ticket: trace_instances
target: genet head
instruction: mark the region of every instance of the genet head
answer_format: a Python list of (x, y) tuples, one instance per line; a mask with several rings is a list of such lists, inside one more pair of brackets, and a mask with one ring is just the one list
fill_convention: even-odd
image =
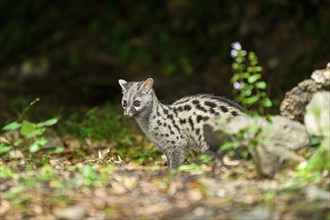
[(121, 86), (123, 94), (122, 101), (122, 106), (124, 110), (123, 115), (127, 117), (135, 117), (139, 116), (139, 114), (151, 106), (152, 100), (152, 89), (154, 80), (151, 78), (146, 79), (148, 80), (137, 82), (128, 82), (122, 79), (119, 79), (119, 85)]

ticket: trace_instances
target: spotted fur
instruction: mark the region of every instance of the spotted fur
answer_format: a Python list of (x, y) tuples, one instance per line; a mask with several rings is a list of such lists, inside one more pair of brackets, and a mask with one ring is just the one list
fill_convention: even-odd
[[(228, 118), (237, 116), (242, 113), (242, 108), (236, 103), (226, 98), (207, 94), (200, 94), (192, 96), (188, 96), (180, 99), (170, 105), (166, 105), (159, 102), (153, 90), (153, 79), (150, 78), (145, 81), (137, 82), (127, 82), (124, 80), (119, 80), (119, 84), (121, 85), (123, 92), (122, 104), (124, 109), (124, 115), (134, 117), (136, 121), (146, 135), (155, 145), (159, 147), (166, 156), (169, 168), (176, 168), (184, 162), (187, 152), (196, 151), (206, 152), (210, 147), (205, 141), (203, 128), (205, 124), (211, 125), (217, 122), (219, 118), (224, 117)], [(137, 99), (141, 105), (137, 106), (133, 105)], [(123, 103), (126, 103), (125, 107)]]

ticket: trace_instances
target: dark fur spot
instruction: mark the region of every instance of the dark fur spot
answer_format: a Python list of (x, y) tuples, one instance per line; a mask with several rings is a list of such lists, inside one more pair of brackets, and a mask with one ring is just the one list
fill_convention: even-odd
[(209, 109), (210, 113), (215, 114), (216, 114), (216, 111), (212, 108)]
[(202, 98), (208, 98), (218, 101), (226, 103), (226, 104), (235, 108), (242, 111), (243, 110), (241, 106), (235, 102), (231, 100), (224, 97), (212, 95), (206, 94), (199, 96)]
[(176, 108), (173, 108), (173, 111), (176, 116), (178, 116), (178, 113)]
[(173, 119), (173, 115), (170, 114), (169, 113), (168, 118), (172, 120)]
[(162, 126), (162, 122), (161, 124), (160, 120), (157, 120), (157, 124), (161, 126)]
[(191, 110), (191, 106), (189, 105), (184, 105), (184, 110), (188, 111)]
[(238, 112), (234, 111), (231, 111), (231, 113), (234, 117), (238, 115)]
[(189, 117), (188, 120), (192, 130), (194, 130), (194, 127), (193, 122), (191, 117)]
[(183, 110), (182, 106), (180, 106), (176, 109), (180, 112), (184, 111)]
[(207, 112), (207, 110), (199, 104), (198, 105), (197, 103), (196, 108), (204, 112)]
[(171, 141), (171, 142), (174, 146), (175, 142), (175, 141)]
[(179, 122), (181, 125), (186, 123), (186, 119), (180, 119)]
[(204, 117), (200, 115), (198, 115), (197, 118), (197, 122), (198, 124), (201, 120), (205, 121), (209, 119), (209, 117), (208, 116), (204, 116)]
[(163, 107), (164, 114), (168, 114), (168, 110), (164, 108)]
[(176, 136), (176, 139), (179, 140), (179, 138), (180, 137)]
[(228, 112), (228, 108), (224, 106), (220, 106), (221, 111), (226, 112)]
[(179, 127), (175, 124), (172, 125), (177, 129), (177, 130), (180, 134), (180, 130)]
[(199, 101), (198, 100), (194, 100), (191, 102), (195, 105), (199, 104)]
[(200, 129), (196, 129), (196, 135), (199, 135)]
[(171, 134), (175, 134), (174, 133), (171, 126), (169, 124), (168, 127)]
[(165, 134), (166, 137), (169, 137), (169, 134)]
[(209, 101), (205, 101), (205, 103), (203, 103), (211, 108), (215, 108), (217, 106), (216, 103)]

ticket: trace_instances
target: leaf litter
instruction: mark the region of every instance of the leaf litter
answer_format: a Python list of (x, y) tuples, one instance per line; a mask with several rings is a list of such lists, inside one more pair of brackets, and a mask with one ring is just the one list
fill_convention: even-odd
[(111, 147), (96, 151), (95, 159), (85, 160), (76, 157), (78, 141), (70, 138), (65, 140), (68, 144), (66, 149), (58, 156), (50, 159), (48, 164), (41, 166), (36, 166), (24, 157), (20, 156), (14, 157), (9, 161), (0, 161), (1, 169), (1, 196), (0, 213), (1, 219), (82, 219), (86, 218), (101, 219), (122, 219), (126, 218), (165, 219), (177, 218), (196, 219), (304, 219), (312, 218), (321, 219), (329, 214), (329, 192), (312, 185), (284, 185), (282, 179), (291, 176), (290, 172), (283, 173), (272, 179), (259, 179), (252, 163), (244, 160), (233, 160), (227, 157), (209, 164), (198, 165), (198, 170), (194, 169), (181, 171), (167, 169), (162, 159), (151, 164), (144, 165), (131, 161), (125, 161), (118, 155), (112, 154)]

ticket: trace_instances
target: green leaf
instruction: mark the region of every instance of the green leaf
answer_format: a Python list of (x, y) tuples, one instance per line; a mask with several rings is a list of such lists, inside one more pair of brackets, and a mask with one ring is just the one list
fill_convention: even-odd
[(31, 136), (34, 131), (36, 130), (35, 125), (35, 124), (25, 120), (26, 121), (23, 121), (20, 132), (21, 135), (26, 136)]
[(256, 72), (260, 72), (264, 69), (260, 66), (256, 66), (255, 69)]
[(257, 81), (257, 80), (261, 78), (261, 74), (256, 74), (251, 76), (250, 76), (247, 81), (248, 81), (248, 83), (252, 84), (253, 83)]
[(40, 128), (41, 127), (47, 126), (51, 126), (55, 124), (59, 121), (59, 118), (53, 118), (46, 120), (47, 121), (37, 123), (36, 126), (36, 127)]
[(11, 150), (13, 146), (9, 144), (5, 143), (1, 143), (0, 146), (0, 154), (6, 153), (7, 152)]
[(266, 107), (271, 107), (272, 105), (272, 101), (268, 98), (266, 97), (261, 100), (263, 106)]
[(224, 143), (220, 148), (220, 152), (221, 151), (229, 149), (235, 149), (239, 147), (240, 145), (240, 143), (238, 142), (228, 142)]
[(47, 151), (49, 152), (47, 153), (54, 154), (60, 153), (64, 151), (64, 147), (62, 146), (56, 146), (55, 149)]
[(30, 145), (29, 149), (31, 153), (34, 153), (40, 150), (44, 145), (48, 143), (48, 139), (44, 138), (39, 138), (41, 139), (37, 139), (32, 145)]
[(260, 89), (266, 89), (267, 85), (264, 81), (261, 81), (257, 83), (256, 84), (255, 86)]
[(15, 121), (13, 122), (12, 122), (6, 125), (2, 128), (2, 130), (9, 131), (17, 129), (21, 127), (21, 123), (19, 123)]
[(187, 165), (180, 165), (178, 168), (179, 171), (200, 171), (201, 169), (201, 167), (196, 164), (191, 164)]
[(46, 128), (39, 128), (41, 129), (37, 129), (30, 135), (33, 136), (41, 136), (43, 133), (44, 135), (44, 133), (46, 130)]
[(23, 123), (20, 131), (21, 135), (28, 137), (40, 136), (41, 135), (46, 131), (46, 128), (37, 128), (36, 124), (28, 121), (23, 121)]
[(23, 143), (23, 140), (21, 139), (19, 139), (13, 143), (13, 146), (17, 147), (18, 146)]
[(249, 104), (250, 105), (254, 103), (259, 100), (260, 96), (258, 95), (253, 96), (248, 98), (246, 98), (241, 101), (245, 104)]

